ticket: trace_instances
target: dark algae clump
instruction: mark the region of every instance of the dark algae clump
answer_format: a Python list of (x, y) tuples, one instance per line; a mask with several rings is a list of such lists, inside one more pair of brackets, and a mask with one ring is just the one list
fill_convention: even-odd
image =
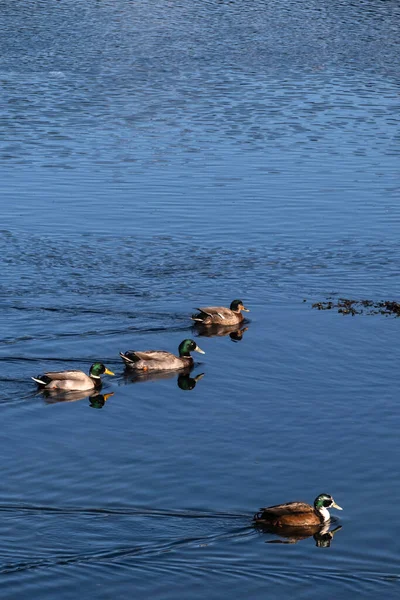
[(340, 298), (337, 301), (328, 299), (327, 301), (317, 302), (312, 304), (312, 308), (315, 308), (319, 310), (328, 310), (337, 309), (337, 312), (346, 315), (350, 314), (353, 316), (357, 314), (364, 314), (368, 315), (381, 314), (387, 316), (400, 316), (400, 303), (393, 301), (385, 301), (359, 300)]

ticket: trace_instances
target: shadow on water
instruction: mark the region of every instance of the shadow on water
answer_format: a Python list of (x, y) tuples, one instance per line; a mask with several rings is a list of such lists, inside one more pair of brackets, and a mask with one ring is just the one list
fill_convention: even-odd
[(109, 399), (110, 397), (114, 395), (114, 392), (103, 394), (98, 391), (96, 391), (90, 394), (88, 391), (74, 391), (61, 393), (52, 392), (49, 390), (43, 390), (41, 393), (46, 404), (55, 404), (65, 402), (75, 402), (88, 398), (90, 407), (95, 408), (102, 408)]
[(250, 328), (246, 327), (243, 327), (243, 322), (239, 325), (237, 324), (229, 326), (217, 325), (205, 326), (197, 322), (192, 328), (194, 334), (200, 337), (221, 337), (229, 335), (230, 339), (234, 342), (241, 341), (245, 332)]
[(265, 542), (269, 544), (293, 544), (311, 537), (315, 540), (317, 547), (326, 548), (330, 546), (335, 534), (342, 529), (342, 525), (338, 525), (331, 530), (332, 522), (321, 525), (306, 527), (273, 527), (258, 523), (254, 524), (255, 529), (265, 534), (279, 536), (279, 539), (272, 539)]
[(190, 374), (194, 367), (190, 367), (192, 368), (184, 369), (178, 372), (178, 377), (177, 375), (177, 371), (169, 371), (147, 372), (136, 371), (129, 369), (125, 369), (123, 376), (123, 379), (126, 384), (147, 382), (154, 381), (161, 381), (174, 378), (177, 376), (177, 385), (180, 389), (187, 391), (193, 390), (199, 380), (204, 377), (205, 373), (200, 373), (192, 377)]

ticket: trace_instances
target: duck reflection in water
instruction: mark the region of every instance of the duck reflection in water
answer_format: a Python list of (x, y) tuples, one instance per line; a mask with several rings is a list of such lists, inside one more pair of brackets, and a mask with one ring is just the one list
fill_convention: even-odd
[(62, 402), (74, 402), (82, 400), (88, 398), (90, 407), (95, 408), (102, 408), (109, 398), (114, 395), (114, 392), (103, 394), (97, 391), (90, 394), (86, 391), (87, 392), (77, 392), (79, 391), (60, 393), (52, 393), (48, 390), (41, 392), (46, 404), (54, 404)]
[(338, 525), (331, 530), (332, 523), (329, 522), (319, 526), (297, 527), (290, 527), (278, 528), (270, 527), (258, 523), (254, 523), (256, 528), (263, 533), (275, 535), (285, 539), (275, 539), (269, 540), (265, 543), (274, 544), (294, 544), (309, 537), (313, 537), (316, 546), (322, 548), (329, 548), (334, 537), (337, 532), (342, 529), (342, 525)]
[(178, 376), (177, 380), (177, 384), (179, 388), (185, 391), (189, 391), (193, 390), (199, 380), (203, 378), (205, 374), (201, 373), (196, 376), (192, 377), (191, 378), (190, 374), (182, 374)]
[(229, 335), (229, 336), (233, 342), (238, 342), (242, 340), (244, 334), (248, 329), (248, 327), (241, 327), (237, 324), (228, 326), (217, 325), (213, 325), (205, 326), (200, 323), (196, 323), (193, 327), (193, 330), (196, 335), (202, 337), (220, 337)]
[(114, 395), (114, 391), (110, 393), (106, 394), (95, 394), (90, 397), (89, 398), (89, 404), (91, 408), (102, 409), (105, 404), (110, 397)]
[[(170, 379), (177, 377), (177, 371), (169, 371), (147, 372), (133, 371), (130, 369), (126, 369), (124, 373), (124, 379), (126, 383), (137, 383)], [(203, 378), (205, 374), (201, 373), (195, 376), (190, 375), (192, 368), (180, 370), (177, 379), (177, 384), (179, 388), (186, 391), (193, 390), (199, 380)]]

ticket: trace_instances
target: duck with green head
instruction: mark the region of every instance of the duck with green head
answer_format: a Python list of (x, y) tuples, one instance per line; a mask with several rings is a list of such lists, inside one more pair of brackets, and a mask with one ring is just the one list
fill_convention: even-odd
[(133, 369), (145, 371), (176, 370), (191, 367), (194, 362), (190, 352), (195, 351), (205, 354), (192, 339), (184, 339), (179, 346), (179, 357), (167, 351), (155, 350), (140, 351), (130, 350), (124, 353), (120, 352), (120, 355), (126, 366)]
[(32, 378), (38, 385), (41, 390), (68, 392), (69, 391), (83, 391), (96, 389), (100, 389), (102, 384), (101, 379), (101, 375), (105, 374), (110, 375), (114, 375), (114, 373), (105, 367), (104, 363), (96, 362), (91, 365), (88, 375), (80, 370), (74, 370), (54, 372), (47, 372), (41, 376)]
[(328, 494), (320, 494), (314, 501), (314, 506), (303, 502), (292, 502), (263, 508), (253, 516), (256, 524), (264, 524), (274, 528), (285, 527), (308, 527), (316, 525), (321, 525), (330, 521), (330, 514), (328, 509), (333, 507), (339, 510), (343, 510), (340, 506), (336, 504), (332, 496)]
[(223, 325), (228, 326), (237, 324), (242, 322), (244, 318), (241, 311), (250, 312), (243, 304), (242, 300), (236, 299), (231, 302), (231, 303), (229, 308), (219, 306), (203, 307), (195, 309), (200, 312), (191, 316), (192, 320), (203, 325)]

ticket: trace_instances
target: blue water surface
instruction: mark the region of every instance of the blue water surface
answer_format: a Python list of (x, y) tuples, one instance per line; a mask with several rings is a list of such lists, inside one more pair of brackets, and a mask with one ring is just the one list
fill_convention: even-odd
[[(393, 0), (330, 1), (236, 0), (101, 0), (30, 1), (0, 3), (0, 86), (1, 280), (0, 397), (2, 472), (0, 507), (0, 597), (12, 599), (139, 598), (297, 598), (399, 598), (399, 498), (398, 318), (379, 315), (349, 315), (311, 309), (313, 302), (342, 298), (380, 300), (398, 300), (400, 265), (399, 107), (399, 4)], [(331, 493), (344, 512), (332, 512), (331, 539), (322, 543), (318, 538), (290, 539), (253, 528), (252, 515), (262, 506), (300, 499), (311, 503), (320, 492)], [(181, 341), (192, 336), (203, 350), (189, 376), (136, 377), (124, 371), (119, 351), (154, 348), (176, 352)], [(87, 371), (94, 360), (101, 360), (117, 375), (105, 378), (102, 393), (64, 398), (43, 397), (29, 378), (49, 370), (78, 368)], [(192, 327), (190, 316), (196, 306), (226, 305), (238, 297), (251, 309), (242, 335), (208, 337)]]

